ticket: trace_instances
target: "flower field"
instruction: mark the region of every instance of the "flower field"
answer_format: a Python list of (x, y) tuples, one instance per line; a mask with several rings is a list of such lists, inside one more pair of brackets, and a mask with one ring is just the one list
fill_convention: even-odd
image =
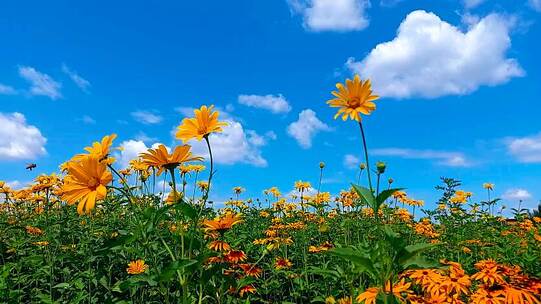
[[(364, 124), (363, 115), (375, 115), (377, 96), (372, 92), (371, 82), (357, 76), (338, 85), (327, 105), (338, 109), (335, 118), (341, 118), (363, 137), (358, 150), (364, 161), (358, 169), (359, 179), (354, 185), (344, 181), (344, 190), (331, 194), (320, 184), (325, 172), (325, 163), (314, 164), (319, 182), (296, 181), (294, 194), (285, 194), (271, 185), (258, 197), (246, 197), (242, 185), (231, 189), (231, 199), (219, 206), (210, 201), (216, 169), (212, 151), (213, 134), (220, 133), (226, 124), (212, 106), (202, 106), (177, 126), (175, 137), (185, 144), (170, 148), (161, 145), (142, 153), (125, 168), (120, 168), (113, 157), (116, 134), (106, 135), (61, 165), (58, 173), (37, 176), (31, 186), (16, 191), (0, 181), (0, 303), (387, 303), (460, 303), (501, 304), (541, 303), (541, 214), (517, 208), (509, 218), (502, 215), (492, 183), (479, 184), (479, 189), (463, 189), (459, 180), (443, 177), (435, 189), (441, 196), (434, 211), (424, 207), (424, 201), (409, 196), (405, 185), (388, 177), (386, 163), (372, 161), (365, 138), (370, 126)], [(203, 141), (208, 147), (209, 159), (192, 153), (189, 141)]]

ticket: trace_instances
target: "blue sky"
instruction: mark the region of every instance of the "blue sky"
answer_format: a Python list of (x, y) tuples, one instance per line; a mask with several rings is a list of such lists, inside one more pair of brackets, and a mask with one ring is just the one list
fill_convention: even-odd
[[(455, 1), (367, 0), (278, 0), (274, 1), (219, 1), (196, 3), (186, 1), (128, 2), (19, 1), (0, 4), (0, 35), (4, 43), (0, 51), (0, 162), (3, 179), (18, 187), (40, 173), (53, 173), (59, 164), (105, 134), (118, 133), (116, 145), (125, 145), (125, 155), (119, 155), (119, 163), (158, 142), (175, 145), (171, 131), (192, 108), (214, 103), (231, 124), (225, 133), (211, 139), (217, 150), (216, 201), (229, 198), (233, 186), (241, 185), (248, 189), (246, 196), (259, 196), (262, 190), (276, 185), (284, 192), (291, 190), (294, 181), (302, 179), (317, 184), (320, 160), (326, 163), (323, 190), (335, 193), (355, 180), (362, 149), (357, 125), (332, 119), (335, 112), (325, 104), (336, 83), (356, 73), (372, 79), (376, 93), (382, 96), (375, 112), (364, 120), (372, 161), (382, 160), (388, 163), (387, 177), (394, 177), (396, 185), (406, 187), (409, 194), (430, 204), (438, 197), (433, 187), (442, 175), (463, 180), (465, 190), (473, 191), (476, 199), (485, 199), (482, 182), (495, 182), (497, 195), (506, 197), (505, 204), (511, 207), (521, 198), (533, 207), (541, 197), (541, 133), (539, 97), (541, 93), (540, 24), (541, 0), (500, 1), (482, 0)], [(25, 164), (37, 162), (36, 172), (25, 171)], [(205, 153), (197, 144), (194, 151)]]

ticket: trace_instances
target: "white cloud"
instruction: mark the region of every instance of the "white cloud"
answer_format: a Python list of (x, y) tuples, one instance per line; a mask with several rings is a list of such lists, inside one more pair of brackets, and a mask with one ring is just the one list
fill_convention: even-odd
[(376, 93), (383, 96), (399, 98), (417, 97), (434, 98), (447, 95), (461, 95), (470, 93), (484, 85), (493, 86), (504, 83), (515, 77), (523, 76), (524, 72), (515, 59), (506, 57), (506, 53), (511, 45), (509, 32), (513, 24), (512, 20), (497, 14), (488, 15), (472, 25), (466, 32), (462, 32), (459, 28), (441, 20), (437, 15), (419, 10), (410, 13), (401, 24), (394, 39), (377, 45), (362, 61), (357, 61), (353, 58), (348, 59), (346, 66), (353, 72), (371, 78)]
[(366, 15), (366, 11), (370, 6), (370, 0), (287, 0), (293, 12), (303, 15), (304, 27), (309, 30), (316, 31), (346, 31), (361, 30), (367, 27), (369, 24), (368, 16)]
[(359, 167), (360, 163), (360, 159), (357, 157), (351, 154), (346, 154), (344, 157), (343, 163), (346, 168), (351, 169), (355, 169)]
[(541, 0), (528, 0), (528, 5), (529, 3), (530, 7), (539, 12), (541, 12)]
[[(231, 118), (224, 119), (229, 124), (223, 128), (223, 132), (211, 134), (209, 139), (211, 144), (214, 160), (216, 163), (227, 164), (243, 163), (253, 165), (259, 167), (267, 167), (267, 160), (261, 154), (261, 147), (265, 146), (272, 137), (265, 135), (260, 135), (256, 132), (252, 130), (245, 130), (241, 123)], [(189, 143), (192, 147), (193, 153), (199, 156), (203, 156), (208, 159), (208, 149), (204, 141), (191, 140)]]
[(164, 119), (159, 115), (148, 111), (144, 111), (140, 110), (139, 111), (135, 111), (130, 113), (133, 119), (141, 123), (146, 124), (155, 124), (159, 123)]
[[(129, 166), (129, 162), (134, 159), (138, 158), (140, 153), (146, 152), (150, 148), (156, 149), (161, 143), (155, 143), (149, 147), (143, 141), (130, 139), (132, 140), (123, 141), (120, 145), (121, 151), (115, 153), (115, 158), (117, 159), (117, 163), (121, 168), (125, 168)], [(166, 147), (168, 151), (170, 151), (170, 147)]]
[(510, 189), (506, 190), (502, 196), (503, 199), (510, 200), (527, 200), (531, 198), (532, 198), (532, 196), (527, 190), (519, 188), (512, 188), (514, 189)]
[(13, 95), (17, 94), (17, 92), (13, 87), (6, 85), (0, 83), (0, 95)]
[(48, 75), (38, 71), (32, 67), (24, 66), (19, 67), (19, 75), (24, 79), (28, 81), (31, 85), (29, 92), (32, 95), (37, 95), (46, 96), (54, 100), (62, 98), (62, 95), (60, 91), (61, 87), (61, 84), (53, 79)]
[(280, 113), (286, 113), (290, 111), (291, 107), (287, 100), (281, 94), (276, 96), (274, 95), (267, 95), (263, 96), (259, 95), (239, 95), (238, 100), (239, 103), (247, 106), (264, 109), (268, 110), (275, 114)]
[(89, 81), (80, 76), (76, 71), (70, 69), (67, 65), (63, 64), (62, 66), (62, 70), (65, 74), (69, 76), (72, 81), (85, 93), (89, 93), (89, 89), (91, 85)]
[(10, 181), (6, 182), (6, 185), (10, 187), (10, 188), (14, 190), (18, 190), (23, 188), (32, 183), (28, 182), (22, 182), (18, 180), (12, 180), (14, 181)]
[(36, 127), (32, 125), (28, 125), (23, 114), (19, 113), (0, 113), (0, 160), (21, 160), (25, 159), (30, 160), (34, 159), (41, 155), (45, 155), (46, 151), (44, 146), (46, 142), (46, 138), (42, 136), (40, 130)]
[(476, 7), (483, 3), (486, 0), (464, 0), (464, 5), (466, 9), (471, 9)]
[(425, 150), (421, 150), (398, 148), (382, 148), (380, 149), (375, 149), (371, 150), (371, 154), (378, 156), (385, 156), (398, 157), (408, 159), (417, 159), (434, 160), (440, 165), (452, 167), (468, 167), (472, 165), (466, 158), (463, 154), (459, 152), (443, 151)]
[(519, 138), (515, 138), (507, 139), (506, 142), (508, 152), (515, 157), (519, 161), (525, 163), (541, 163), (541, 133), (531, 136)]
[(299, 119), (291, 124), (287, 127), (287, 132), (290, 136), (294, 138), (302, 148), (307, 149), (312, 146), (312, 140), (315, 135), (321, 131), (329, 131), (331, 130), (329, 126), (318, 119), (315, 112), (310, 109), (306, 109), (299, 113)]

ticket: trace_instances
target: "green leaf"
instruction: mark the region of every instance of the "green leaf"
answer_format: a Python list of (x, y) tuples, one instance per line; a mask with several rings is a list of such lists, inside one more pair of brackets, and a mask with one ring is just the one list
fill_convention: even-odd
[(373, 262), (366, 255), (361, 252), (350, 247), (344, 247), (342, 248), (334, 248), (328, 251), (328, 253), (339, 257), (349, 261), (353, 263), (357, 270), (361, 272), (365, 272), (373, 276), (376, 272), (373, 266)]
[(378, 203), (378, 205), (380, 205), (386, 201), (384, 200), (386, 200), (396, 192), (404, 189), (406, 188), (394, 188), (392, 189), (385, 190), (381, 192), (380, 192), (376, 199), (376, 200)]
[(193, 206), (187, 203), (183, 202), (184, 203), (179, 203), (175, 204), (175, 209), (179, 210), (182, 214), (191, 219), (193, 219), (196, 217), (197, 217), (198, 212), (197, 211)]
[(161, 282), (165, 281), (169, 281), (176, 272), (177, 270), (181, 270), (182, 273), (186, 267), (193, 265), (198, 262), (196, 261), (198, 260), (176, 260), (178, 261), (174, 261), (164, 268), (158, 277), (158, 281)]
[(371, 190), (365, 187), (353, 184), (352, 185), (352, 186), (357, 193), (365, 203), (369, 206), (370, 206), (374, 207), (375, 205), (376, 200)]

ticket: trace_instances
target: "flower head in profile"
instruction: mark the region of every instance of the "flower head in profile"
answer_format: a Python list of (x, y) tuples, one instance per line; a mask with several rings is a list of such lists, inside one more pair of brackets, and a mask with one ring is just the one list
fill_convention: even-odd
[(189, 118), (184, 118), (181, 124), (177, 127), (176, 138), (185, 142), (186, 142), (192, 139), (196, 139), (200, 141), (212, 133), (223, 132), (222, 127), (228, 124), (225, 122), (218, 121), (219, 112), (214, 110), (212, 105), (208, 107), (206, 105), (194, 110), (195, 117)]
[(224, 232), (228, 230), (233, 226), (243, 221), (241, 216), (238, 214), (231, 213), (227, 213), (212, 220), (207, 219), (202, 222), (205, 232), (209, 233), (214, 231), (219, 232)]
[(361, 122), (361, 114), (368, 115), (377, 108), (373, 101), (377, 100), (380, 97), (376, 95), (372, 95), (371, 83), (369, 79), (362, 81), (358, 75), (355, 75), (353, 80), (347, 79), (345, 85), (341, 83), (336, 84), (338, 91), (333, 91), (332, 93), (336, 98), (326, 101), (332, 107), (337, 107), (339, 109), (334, 118), (341, 116), (344, 121), (349, 118)]
[(135, 275), (143, 273), (148, 269), (148, 265), (146, 265), (144, 260), (139, 260), (129, 262), (126, 270), (128, 274), (135, 274)]
[(487, 190), (493, 190), (494, 188), (494, 184), (492, 183), (483, 183), (483, 188)]
[(149, 149), (148, 152), (141, 154), (142, 162), (147, 165), (155, 168), (158, 170), (156, 174), (159, 175), (166, 169), (170, 170), (174, 168), (183, 163), (191, 161), (200, 161), (203, 159), (200, 157), (193, 156), (190, 150), (191, 146), (187, 145), (177, 146), (170, 155), (166, 148), (163, 144), (154, 149)]
[(113, 140), (118, 136), (114, 134), (104, 136), (100, 142), (94, 142), (91, 146), (83, 148), (88, 154), (79, 154), (73, 157), (71, 161), (79, 161), (87, 155), (89, 154), (97, 156), (100, 161), (105, 160), (107, 164), (112, 164), (115, 159), (109, 156)]
[(62, 198), (70, 205), (78, 202), (77, 210), (79, 214), (88, 213), (95, 207), (95, 202), (104, 198), (107, 192), (106, 185), (112, 181), (112, 174), (108, 171), (105, 163), (101, 162), (97, 155), (91, 154), (83, 158), (77, 162), (72, 162), (68, 163), (68, 174), (64, 179), (64, 183), (62, 187)]

